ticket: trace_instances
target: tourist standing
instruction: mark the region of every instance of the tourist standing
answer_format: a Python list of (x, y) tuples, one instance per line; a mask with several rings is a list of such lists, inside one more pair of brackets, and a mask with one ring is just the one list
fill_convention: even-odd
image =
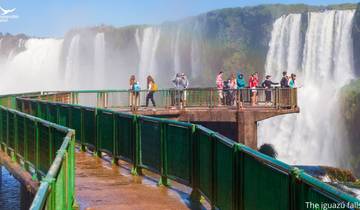
[(181, 109), (183, 107), (185, 98), (184, 97), (184, 91), (188, 86), (188, 81), (184, 73), (177, 73), (175, 79), (172, 81), (175, 87), (176, 94), (175, 95), (176, 105), (180, 106)]
[(281, 89), (282, 88), (289, 88), (289, 82), (288, 78), (287, 73), (285, 70), (283, 73), (283, 76), (280, 82)]
[(139, 93), (141, 89), (139, 84), (136, 80), (135, 75), (131, 75), (129, 82), (130, 84), (130, 93), (129, 98), (130, 106), (132, 110), (136, 110), (136, 109), (139, 105)]
[(296, 88), (296, 74), (294, 74), (292, 73), (290, 77), (289, 86), (291, 88)]
[(252, 105), (256, 105), (257, 103), (257, 88), (259, 83), (258, 74), (256, 71), (250, 78), (249, 81), (249, 85), (251, 89), (251, 103)]
[(235, 102), (234, 104), (237, 88), (237, 83), (235, 73), (232, 73), (230, 78), (229, 81), (230, 97), (230, 104), (228, 105), (235, 105)]
[(243, 91), (245, 90), (241, 90), (246, 87), (246, 83), (244, 77), (244, 75), (240, 73), (238, 73), (237, 78), (238, 100), (239, 100), (238, 102), (240, 106), (241, 107), (242, 107), (243, 99), (243, 94), (244, 96)]
[(183, 74), (182, 72), (180, 82), (180, 87), (181, 85), (182, 89), (180, 93), (181, 103), (182, 101), (182, 107), (185, 107), (186, 105), (187, 93), (186, 89), (188, 88), (189, 84), (189, 82), (184, 72)]
[(278, 85), (279, 83), (272, 82), (271, 80), (271, 76), (269, 75), (267, 75), (265, 80), (263, 81), (262, 85), (263, 89), (264, 87), (265, 89), (266, 105), (271, 104), (271, 95), (272, 91), (271, 89), (273, 85)]
[(216, 83), (218, 94), (218, 105), (221, 106), (223, 101), (223, 94), (224, 82), (222, 77), (224, 72), (220, 71), (217, 76), (216, 79)]
[(157, 85), (152, 77), (149, 75), (147, 78), (147, 84), (148, 92), (146, 98), (146, 107), (148, 107), (149, 101), (150, 99), (153, 105), (153, 107), (157, 107), (156, 106), (154, 98), (154, 94), (157, 90), (158, 89)]

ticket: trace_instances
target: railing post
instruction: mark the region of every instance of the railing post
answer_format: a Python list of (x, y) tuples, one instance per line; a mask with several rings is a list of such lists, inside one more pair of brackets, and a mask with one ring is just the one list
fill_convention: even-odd
[(34, 165), (35, 169), (35, 173), (33, 175), (33, 180), (38, 180), (39, 176), (38, 176), (39, 164), (40, 159), (39, 154), (39, 126), (37, 120), (35, 123), (35, 163)]
[(83, 108), (81, 108), (80, 111), (80, 128), (81, 126), (80, 131), (81, 137), (80, 141), (81, 145), (81, 150), (82, 152), (86, 151), (85, 144), (84, 146), (85, 138), (85, 129), (84, 114)]
[(17, 117), (18, 118), (16, 114), (14, 112), (14, 146), (13, 150), (11, 154), (11, 158), (13, 162), (16, 162), (16, 154), (18, 150), (18, 136), (19, 138), (18, 131), (19, 131), (18, 126), (18, 121)]
[(28, 119), (24, 118), (24, 164), (23, 168), (27, 171), (29, 170), (28, 163), (29, 154), (28, 153), (28, 131), (27, 120)]
[(134, 162), (133, 167), (131, 170), (131, 174), (136, 176), (138, 175), (142, 175), (142, 170), (140, 166), (141, 164), (141, 134), (139, 122), (138, 118), (135, 114), (133, 120), (133, 125), (135, 129), (132, 131), (134, 132), (133, 134), (135, 142), (133, 154), (134, 154)]
[[(190, 133), (191, 139), (191, 143), (192, 147), (191, 154), (192, 168), (192, 172), (191, 177), (192, 177), (191, 181), (192, 185), (192, 191), (190, 195), (191, 202), (197, 207), (200, 207), (200, 203), (201, 195), (199, 189), (199, 173), (197, 169), (198, 167), (198, 142), (196, 130), (196, 126), (194, 125), (192, 125), (191, 134)], [(199, 209), (201, 208), (197, 208), (195, 209)]]
[(112, 164), (117, 165), (118, 165), (118, 159), (116, 153), (117, 155), (117, 143), (116, 139), (117, 140), (116, 131), (117, 123), (116, 116), (114, 113), (112, 116), (113, 136), (113, 140), (112, 138), (113, 143), (112, 160)]
[(167, 177), (167, 153), (166, 146), (167, 148), (166, 141), (166, 125), (164, 122), (160, 122), (160, 151), (161, 165), (160, 174), (161, 172), (161, 177), (158, 183), (159, 186), (163, 186), (162, 185), (166, 186), (170, 186), (170, 183)]
[(95, 145), (94, 156), (99, 157), (101, 157), (101, 151), (99, 150), (100, 146), (101, 139), (100, 136), (100, 130), (99, 115), (97, 107), (95, 110), (95, 114), (96, 130), (96, 136), (95, 134), (96, 138)]

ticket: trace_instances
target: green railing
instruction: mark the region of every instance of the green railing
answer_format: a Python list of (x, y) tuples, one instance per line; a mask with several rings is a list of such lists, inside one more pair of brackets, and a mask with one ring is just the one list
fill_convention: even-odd
[[(254, 92), (256, 90), (258, 105), (265, 105), (269, 108), (285, 108), (285, 109), (297, 107), (297, 89), (283, 88), (274, 88), (268, 89), (260, 88), (254, 89), (246, 88), (231, 90), (224, 90), (220, 91), (215, 88), (190, 88), (183, 91), (179, 91), (174, 89), (169, 89), (159, 90), (153, 94), (157, 108), (184, 107), (204, 107), (213, 108), (219, 105), (231, 107), (251, 107), (251, 96)], [(32, 97), (34, 99), (38, 99), (55, 102), (60, 102), (94, 107), (127, 109), (130, 107), (137, 109), (145, 106), (146, 102), (147, 90), (143, 90), (135, 94), (133, 91), (125, 90), (85, 90), (81, 91), (53, 92), (45, 92), (41, 95)], [(151, 101), (149, 101), (149, 106), (152, 106)], [(218, 98), (221, 94), (222, 99)]]
[[(47, 209), (72, 209), (74, 202), (75, 194), (74, 190), (75, 186), (75, 155), (74, 157), (75, 140), (74, 131), (70, 129), (18, 111), (0, 106), (0, 139), (1, 149), (28, 172), (32, 175), (34, 181), (39, 180), (41, 184), (30, 207), (34, 210)], [(14, 106), (15, 102), (9, 103), (13, 97), (7, 97), (2, 102), (8, 106)]]
[(99, 157), (104, 151), (113, 158), (113, 163), (118, 163), (118, 158), (133, 163), (132, 174), (141, 174), (143, 168), (161, 174), (159, 184), (166, 185), (170, 184), (169, 180), (175, 180), (193, 188), (191, 196), (195, 204), (204, 196), (210, 203), (213, 208), (241, 210), (294, 210), (313, 209), (307, 205), (325, 205), (323, 203), (345, 205), (346, 209), (355, 209), (348, 204), (359, 205), (359, 200), (334, 188), (310, 176), (304, 172), (233, 141), (199, 125), (144, 116), (140, 116), (91, 107), (42, 101), (33, 99), (17, 98), (17, 108), (22, 111), (65, 126), (70, 127), (76, 130), (76, 141), (81, 145), (83, 150), (87, 148), (94, 151)]

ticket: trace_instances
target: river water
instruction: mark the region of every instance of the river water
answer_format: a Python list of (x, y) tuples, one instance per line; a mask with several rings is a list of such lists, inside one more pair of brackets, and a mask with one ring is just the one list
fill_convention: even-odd
[(1, 173), (0, 180), (0, 210), (5, 210), (9, 209), (16, 210), (25, 210), (29, 209), (32, 199), (33, 196), (29, 193), (27, 192), (25, 187), (13, 176), (7, 171), (5, 167), (1, 166), (0, 167), (0, 175)]

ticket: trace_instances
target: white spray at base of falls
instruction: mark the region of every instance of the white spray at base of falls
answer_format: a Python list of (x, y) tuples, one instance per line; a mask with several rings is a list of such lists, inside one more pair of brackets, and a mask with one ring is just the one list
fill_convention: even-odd
[(15, 55), (11, 54), (4, 63), (0, 64), (1, 68), (0, 77), (3, 78), (0, 87), (0, 92), (10, 94), (8, 93), (23, 92), (42, 90), (53, 90), (60, 89), (61, 85), (61, 81), (58, 80), (59, 76), (59, 61), (63, 40), (53, 39), (30, 39), (26, 41), (21, 39), (19, 41), (19, 46), (25, 48), (25, 50)]
[(95, 38), (94, 45), (95, 47), (94, 52), (95, 50), (94, 57), (94, 74), (95, 88), (99, 88), (101, 89), (105, 87), (105, 40), (104, 33), (98, 33)]
[[(272, 143), (279, 154), (278, 158), (291, 164), (310, 164), (340, 166), (345, 166), (344, 161), (349, 146), (343, 134), (343, 124), (340, 114), (339, 90), (354, 77), (352, 38), (351, 34), (354, 11), (325, 11), (308, 13), (308, 25), (304, 42), (300, 38), (300, 21), (295, 21), (298, 17), (294, 14), (279, 18), (274, 24), (266, 64), (266, 73), (272, 75), (274, 79), (280, 79), (281, 72), (285, 70), (298, 76), (297, 83), (304, 87), (298, 89), (298, 101), (300, 109), (300, 114), (294, 114), (270, 119), (260, 123), (259, 132), (259, 145), (266, 143)], [(300, 46), (303, 42), (303, 53)]]

